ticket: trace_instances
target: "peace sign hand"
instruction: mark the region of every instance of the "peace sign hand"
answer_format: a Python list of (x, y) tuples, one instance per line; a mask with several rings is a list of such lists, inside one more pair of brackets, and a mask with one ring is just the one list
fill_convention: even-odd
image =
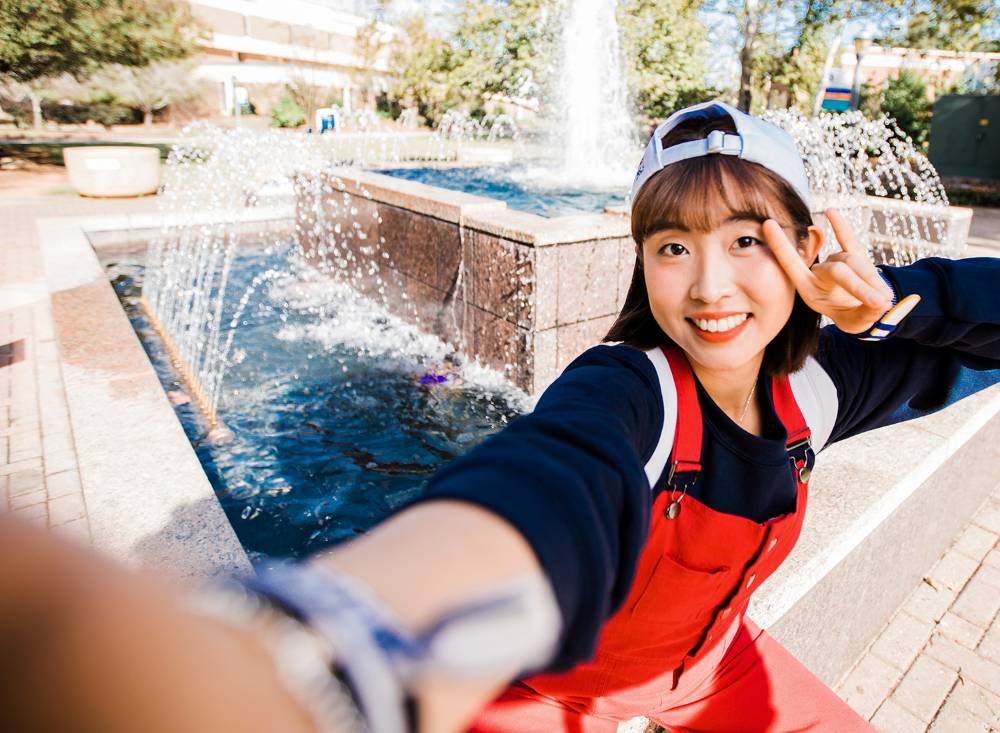
[(844, 332), (856, 334), (867, 331), (892, 307), (892, 290), (879, 275), (874, 265), (858, 243), (849, 225), (835, 209), (826, 209), (825, 213), (832, 226), (836, 239), (843, 251), (828, 256), (824, 262), (807, 266), (776, 220), (769, 219), (763, 223), (763, 233), (772, 253), (792, 282), (805, 303), (813, 310), (828, 317)]

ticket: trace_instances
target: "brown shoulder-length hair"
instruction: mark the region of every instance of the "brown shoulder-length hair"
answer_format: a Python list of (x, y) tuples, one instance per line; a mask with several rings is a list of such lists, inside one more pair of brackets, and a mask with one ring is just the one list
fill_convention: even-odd
[[(603, 340), (607, 342), (622, 342), (643, 350), (673, 343), (657, 324), (651, 311), (642, 266), (642, 244), (646, 237), (668, 226), (680, 226), (690, 230), (709, 231), (734, 212), (761, 221), (772, 218), (792, 227), (800, 241), (808, 236), (808, 228), (813, 222), (809, 209), (788, 183), (761, 165), (729, 155), (720, 154), (687, 159), (670, 165), (655, 174), (641, 188), (632, 206), (631, 229), (637, 252), (631, 283), (623, 308)], [(796, 292), (792, 312), (784, 327), (766, 347), (762, 367), (767, 376), (781, 376), (797, 371), (817, 349), (820, 316), (806, 305)], [(704, 138), (713, 128), (736, 133), (732, 118), (724, 117), (686, 121), (664, 136), (663, 147)], [(712, 220), (712, 212), (719, 212), (718, 220)]]

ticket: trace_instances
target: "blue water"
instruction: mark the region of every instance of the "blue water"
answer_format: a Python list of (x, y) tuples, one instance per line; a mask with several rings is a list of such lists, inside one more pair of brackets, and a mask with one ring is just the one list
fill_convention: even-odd
[[(227, 292), (224, 324), (255, 275), (271, 270), (276, 276), (254, 292), (234, 334), (232, 364), (226, 374), (219, 414), (234, 439), (220, 444), (207, 440), (205, 423), (189, 402), (174, 408), (242, 544), (254, 562), (270, 557), (300, 557), (361, 533), (419, 493), (436, 468), (469, 449), (525, 409), (524, 397), (492, 376), (463, 364), (445, 345), (402, 324), (340, 288), (336, 298), (309, 268), (298, 261), (291, 244), (274, 247), (244, 247), (237, 259)], [(103, 264), (172, 401), (184, 402), (184, 388), (138, 304), (143, 278), (142, 254), (117, 256)]]
[[(489, 167), (422, 168), (380, 169), (375, 172), (481, 196), (498, 199), (506, 202), (509, 207), (547, 217), (554, 217), (585, 212), (600, 212), (606, 207), (626, 204), (628, 191), (614, 187), (598, 190), (551, 188), (539, 188), (537, 182), (539, 178), (526, 164)], [(533, 181), (530, 186), (524, 185), (526, 180)]]

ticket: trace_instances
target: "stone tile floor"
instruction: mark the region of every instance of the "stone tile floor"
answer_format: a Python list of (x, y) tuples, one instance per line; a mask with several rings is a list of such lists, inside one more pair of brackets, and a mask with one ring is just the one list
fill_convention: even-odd
[[(838, 693), (880, 730), (889, 733), (916, 731), (963, 733), (1000, 731), (1000, 493), (999, 487), (886, 627), (838, 688)], [(12, 186), (0, 186), (0, 508), (59, 530), (89, 535), (86, 503), (80, 486), (75, 445), (69, 420), (60, 361), (38, 245), (36, 220), (41, 217), (155, 212), (156, 199), (97, 200)], [(980, 245), (1000, 250), (999, 232)]]
[(942, 558), (929, 571), (837, 689), (837, 693), (883, 733), (939, 732), (944, 733), (983, 733), (1000, 731), (1000, 545), (1000, 486), (978, 511)]

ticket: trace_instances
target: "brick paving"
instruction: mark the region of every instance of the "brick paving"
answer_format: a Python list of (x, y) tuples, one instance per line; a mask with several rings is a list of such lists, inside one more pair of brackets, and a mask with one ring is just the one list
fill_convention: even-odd
[(106, 200), (87, 199), (66, 195), (24, 195), (25, 189), (0, 186), (0, 383), (0, 508), (48, 527), (90, 540), (86, 501), (81, 486), (75, 443), (69, 415), (59, 352), (53, 326), (51, 303), (45, 284), (36, 221), (40, 217), (155, 212), (156, 199)]
[(998, 487), (910, 596), (836, 690), (840, 695), (878, 730), (887, 733), (995, 733), (1000, 732), (1000, 491)]

